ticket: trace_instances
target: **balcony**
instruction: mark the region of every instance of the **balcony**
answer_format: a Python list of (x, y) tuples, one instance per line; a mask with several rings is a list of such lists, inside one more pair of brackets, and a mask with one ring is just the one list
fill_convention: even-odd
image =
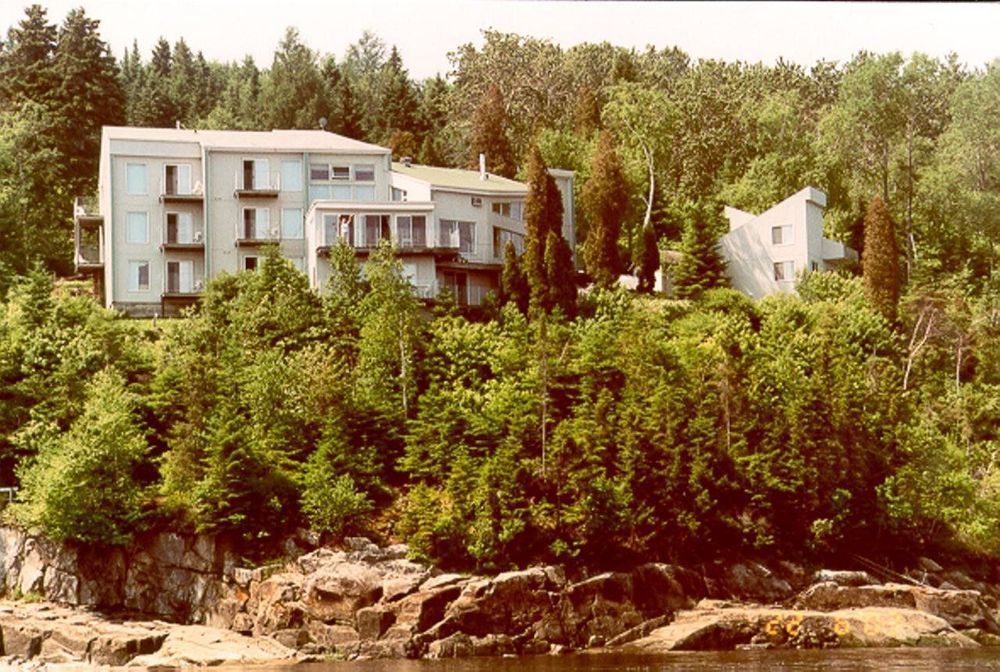
[(201, 276), (195, 277), (193, 262), (177, 261), (167, 261), (166, 270), (163, 277), (163, 284), (160, 298), (166, 301), (187, 302), (194, 302), (204, 291), (204, 280)]
[(104, 219), (99, 210), (96, 197), (81, 197), (74, 200), (74, 245), (75, 249), (74, 264), (77, 272), (98, 271), (104, 269), (104, 250), (103, 229)]
[(160, 247), (161, 251), (176, 251), (180, 252), (189, 251), (203, 251), (205, 247), (203, 231), (198, 227), (194, 226), (190, 219), (185, 220), (178, 217), (173, 217), (173, 213), (168, 213), (167, 223), (163, 229)]
[(245, 170), (237, 170), (234, 176), (234, 195), (239, 199), (252, 198), (277, 198), (280, 192), (280, 174), (260, 174)]
[(824, 262), (831, 266), (836, 266), (858, 261), (858, 255), (857, 251), (845, 245), (841, 242), (823, 238), (821, 248), (821, 254)]
[(174, 183), (161, 183), (159, 194), (159, 202), (166, 204), (202, 204), (204, 200), (203, 188), (200, 182), (194, 185), (193, 189), (187, 191), (181, 186)]
[(258, 247), (270, 244), (276, 244), (280, 242), (280, 232), (277, 227), (269, 228), (266, 223), (256, 223), (252, 221), (240, 221), (236, 223), (235, 238), (235, 243), (236, 247)]

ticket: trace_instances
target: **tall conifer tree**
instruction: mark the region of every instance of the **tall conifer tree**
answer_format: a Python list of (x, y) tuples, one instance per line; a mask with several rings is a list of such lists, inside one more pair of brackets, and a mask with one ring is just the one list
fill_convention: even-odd
[(508, 121), (501, 92), (497, 85), (491, 84), (486, 94), (472, 116), (469, 144), (469, 167), (474, 169), (479, 167), (479, 153), (485, 154), (488, 170), (504, 177), (513, 178), (516, 172), (516, 163), (507, 130)]
[(865, 292), (870, 303), (874, 306), (891, 322), (895, 322), (901, 289), (900, 284), (899, 250), (894, 224), (881, 197), (876, 195), (868, 205), (864, 222), (864, 246), (862, 258), (862, 267)]
[(598, 144), (591, 163), (591, 175), (583, 188), (582, 203), (588, 224), (588, 229), (583, 245), (584, 264), (591, 277), (598, 286), (608, 288), (615, 284), (621, 272), (621, 264), (618, 247), (621, 220), (625, 215), (628, 202), (628, 189), (611, 134), (603, 130), (599, 135)]

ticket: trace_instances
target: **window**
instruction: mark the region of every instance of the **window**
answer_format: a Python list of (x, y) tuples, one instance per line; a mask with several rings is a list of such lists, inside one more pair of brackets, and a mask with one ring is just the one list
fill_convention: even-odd
[(330, 166), (330, 180), (350, 180), (350, 168), (347, 166)]
[(379, 241), (390, 236), (390, 215), (364, 215), (364, 227), (361, 232), (364, 236), (364, 240), (360, 242), (360, 247), (377, 247)]
[(243, 269), (249, 271), (253, 271), (257, 270), (258, 266), (258, 257), (254, 256), (246, 256), (243, 260)]
[(191, 166), (187, 164), (166, 164), (164, 167), (164, 186), (163, 193), (167, 195), (186, 195), (191, 194)]
[(497, 227), (493, 227), (493, 254), (495, 258), (503, 258), (506, 252), (506, 245), (508, 241), (513, 242), (516, 252), (520, 255), (523, 251), (523, 235)]
[(417, 273), (417, 266), (415, 262), (403, 262), (402, 276), (412, 285), (415, 284)]
[(811, 265), (811, 269), (814, 273), (815, 272), (819, 270), (819, 266), (817, 262), (812, 260)]
[(188, 294), (193, 292), (193, 262), (189, 260), (185, 261), (169, 261), (166, 266), (167, 278), (167, 284), (166, 291), (169, 293), (175, 293)]
[(281, 234), (283, 239), (299, 239), (303, 238), (303, 223), (302, 210), (295, 208), (284, 208), (281, 212)]
[(355, 166), (355, 181), (362, 182), (375, 182), (375, 166), (372, 164), (360, 164)]
[(473, 196), (472, 198), (471, 196), (471, 203), (472, 207), (481, 208), (482, 206), (482, 198), (477, 196)]
[(269, 226), (269, 209), (265, 208), (243, 208), (243, 221), (242, 238), (246, 240), (263, 240), (268, 238)]
[(330, 168), (328, 164), (310, 164), (310, 181), (328, 181), (330, 178)]
[(149, 242), (148, 221), (148, 214), (145, 212), (127, 212), (126, 242), (130, 244), (146, 244)]
[(359, 186), (354, 188), (354, 200), (359, 201), (375, 201), (375, 186)]
[(145, 164), (137, 163), (126, 163), (126, 193), (132, 195), (143, 195), (147, 194), (147, 168)]
[(422, 215), (402, 215), (396, 217), (397, 234), (398, 244), (404, 248), (421, 248), (426, 247), (426, 217)]
[(391, 200), (395, 202), (405, 202), (407, 199), (407, 191), (393, 187), (391, 190)]
[(506, 217), (510, 217), (511, 213), (511, 203), (507, 202), (494, 202), (491, 206), (491, 210), (495, 213)]
[(168, 212), (166, 216), (167, 226), (166, 237), (165, 242), (169, 244), (189, 244), (194, 242), (193, 219), (191, 213), (182, 213)]
[(784, 281), (790, 281), (794, 279), (794, 261), (783, 261), (781, 262), (774, 262), (773, 266), (774, 270), (774, 279), (779, 282)]
[(285, 160), (281, 162), (281, 186), (284, 191), (295, 192), (301, 192), (303, 187), (302, 172), (302, 162), (294, 160)]
[(460, 252), (468, 254), (474, 253), (475, 247), (475, 223), (471, 222), (447, 220), (440, 220), (440, 244), (442, 247), (457, 248)]
[(772, 244), (777, 245), (785, 245), (793, 243), (792, 227), (790, 225), (772, 226)]
[(149, 261), (145, 260), (133, 260), (129, 262), (128, 281), (128, 291), (148, 291), (150, 283)]

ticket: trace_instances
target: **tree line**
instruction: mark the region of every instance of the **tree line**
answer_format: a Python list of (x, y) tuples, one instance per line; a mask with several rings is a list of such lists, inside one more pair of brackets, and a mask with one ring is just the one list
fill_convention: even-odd
[[(996, 267), (1000, 226), (1000, 68), (968, 69), (951, 59), (860, 53), (847, 63), (761, 65), (689, 59), (683, 52), (586, 44), (564, 50), (543, 40), (487, 30), (483, 46), (460, 45), (447, 76), (413, 82), (397, 52), (367, 33), (338, 60), (310, 49), (290, 29), (270, 64), (209, 62), (181, 41), (157, 44), (148, 61), (134, 47), (116, 61), (82, 9), (70, 13), (58, 28), (34, 5), (0, 48), (0, 478), (23, 489), (11, 515), (56, 537), (95, 543), (122, 543), (149, 526), (174, 525), (259, 541), (304, 525), (331, 536), (362, 530), (406, 539), (419, 555), (457, 566), (506, 567), (549, 559), (598, 565), (612, 557), (702, 558), (725, 551), (831, 554), (928, 546), (994, 554), (1000, 517), (996, 455), (1000, 437), (1000, 295)], [(380, 143), (425, 162), (466, 167), (483, 151), (493, 171), (529, 182), (525, 253), (507, 248), (499, 293), (476, 320), (442, 299), (432, 316), (411, 294), (391, 249), (380, 250), (361, 273), (350, 249), (334, 250), (330, 284), (320, 296), (274, 251), (259, 270), (209, 282), (200, 308), (181, 322), (142, 323), (116, 317), (49, 272), (69, 272), (69, 201), (95, 187), (100, 125), (111, 123), (214, 128), (313, 128), (323, 116), (333, 131)], [(828, 193), (827, 232), (861, 251), (861, 274), (801, 276), (797, 294), (754, 302), (728, 289), (716, 247), (722, 203), (758, 212), (810, 184)], [(579, 295), (546, 165), (576, 170), (580, 258), (595, 288)], [(665, 249), (682, 250), (674, 270), (678, 300), (615, 290), (618, 273), (635, 271), (645, 291)]]

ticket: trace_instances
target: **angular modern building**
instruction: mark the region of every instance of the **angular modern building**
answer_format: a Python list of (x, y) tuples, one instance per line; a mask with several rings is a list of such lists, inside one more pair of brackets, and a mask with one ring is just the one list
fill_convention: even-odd
[(720, 240), (721, 253), (727, 262), (727, 272), (733, 287), (755, 298), (780, 291), (793, 292), (797, 274), (803, 271), (823, 271), (832, 270), (858, 260), (858, 252), (840, 242), (823, 237), (823, 211), (827, 203), (826, 194), (812, 187), (807, 187), (758, 215), (727, 206), (724, 211), (731, 228)]
[[(327, 284), (330, 248), (343, 240), (362, 260), (386, 237), (394, 242), (416, 293), (429, 299), (448, 287), (460, 304), (478, 305), (497, 286), (505, 241), (524, 239), (522, 216), (527, 186), (486, 172), (391, 163), (390, 149), (321, 131), (279, 130), (264, 132), (107, 127), (103, 128), (97, 200), (78, 199), (75, 205), (77, 271), (92, 274), (104, 304), (133, 315), (171, 314), (197, 300), (207, 279), (224, 272), (256, 269), (264, 245), (273, 244), (320, 290)], [(564, 232), (573, 248), (572, 172), (552, 171), (564, 195)]]

